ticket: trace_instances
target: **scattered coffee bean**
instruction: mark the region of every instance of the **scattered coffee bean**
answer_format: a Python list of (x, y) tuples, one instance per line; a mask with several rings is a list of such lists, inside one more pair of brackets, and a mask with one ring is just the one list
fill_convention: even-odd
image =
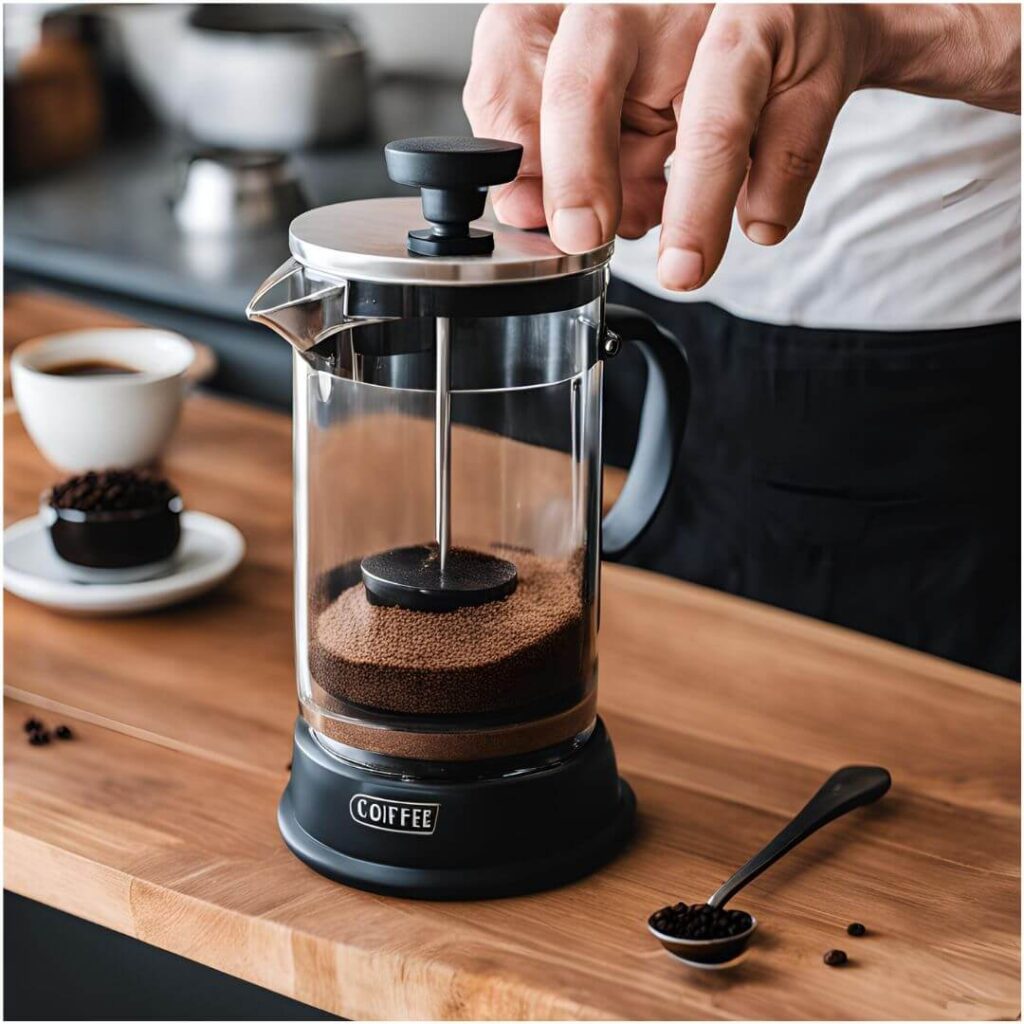
[(747, 931), (754, 924), (751, 917), (747, 912), (712, 907), (706, 904), (697, 904), (689, 906), (683, 902), (657, 910), (649, 919), (649, 924), (657, 931), (675, 938), (696, 940), (729, 938)]
[(34, 733), (44, 728), (43, 723), (35, 717), (30, 718), (24, 723), (23, 728), (26, 733)]
[(40, 729), (31, 733), (29, 736), (29, 743), (33, 745), (47, 745), (50, 741), (50, 733), (44, 729)]
[(61, 740), (71, 740), (73, 737), (73, 731), (66, 725), (62, 724), (55, 728), (55, 736)]
[(832, 949), (825, 953), (823, 959), (825, 964), (831, 967), (841, 966), (847, 963), (848, 957), (844, 950), (836, 949)]
[(865, 935), (867, 931), (866, 927), (861, 923), (855, 922), (848, 925), (846, 930), (849, 936), (860, 937)]
[(52, 487), (49, 503), (56, 508), (78, 509), (84, 511), (113, 511), (149, 509), (166, 504), (180, 492), (167, 480), (147, 472), (132, 470), (107, 470), (100, 472), (92, 471), (69, 479)]

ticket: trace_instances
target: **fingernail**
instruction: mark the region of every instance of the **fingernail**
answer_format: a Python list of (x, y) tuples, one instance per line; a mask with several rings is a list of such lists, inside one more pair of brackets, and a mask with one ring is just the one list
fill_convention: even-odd
[(662, 253), (658, 262), (658, 278), (663, 287), (674, 290), (691, 290), (700, 283), (703, 273), (703, 258), (699, 252), (678, 248), (667, 248)]
[(746, 226), (745, 233), (749, 239), (757, 244), (769, 246), (779, 244), (786, 236), (789, 230), (785, 227), (774, 223), (753, 221)]
[(582, 253), (598, 247), (603, 241), (600, 221), (594, 211), (587, 207), (557, 209), (552, 219), (552, 233), (554, 242), (564, 251), (571, 253)]

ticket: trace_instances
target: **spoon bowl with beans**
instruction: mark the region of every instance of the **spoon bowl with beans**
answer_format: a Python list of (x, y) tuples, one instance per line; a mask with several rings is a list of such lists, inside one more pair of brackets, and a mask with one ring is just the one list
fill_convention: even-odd
[(647, 927), (668, 952), (688, 965), (700, 969), (719, 969), (734, 966), (745, 959), (750, 941), (759, 925), (755, 916), (740, 910), (726, 909), (727, 901), (788, 852), (823, 826), (853, 810), (878, 801), (891, 787), (891, 775), (885, 768), (874, 766), (846, 766), (835, 772), (801, 810), (768, 844), (741, 867), (703, 904), (690, 905), (681, 903), (664, 907), (652, 914)]

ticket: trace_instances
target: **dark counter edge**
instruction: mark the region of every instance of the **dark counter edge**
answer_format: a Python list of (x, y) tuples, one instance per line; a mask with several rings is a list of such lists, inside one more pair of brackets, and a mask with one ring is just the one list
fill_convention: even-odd
[(303, 1021), (340, 1019), (323, 1011), (5, 890), (4, 895), (4, 973), (3, 1020), (212, 1020)]

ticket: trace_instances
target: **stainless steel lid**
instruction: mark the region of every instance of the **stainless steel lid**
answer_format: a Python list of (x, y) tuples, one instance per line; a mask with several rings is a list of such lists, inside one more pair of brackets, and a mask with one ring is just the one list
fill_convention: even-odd
[(408, 253), (407, 238), (409, 230), (430, 228), (423, 216), (419, 197), (362, 200), (336, 204), (307, 211), (291, 223), (289, 237), (292, 256), (312, 271), (339, 278), (421, 286), (469, 286), (547, 280), (581, 273), (607, 265), (612, 253), (612, 242), (580, 255), (565, 254), (552, 243), (546, 232), (521, 230), (501, 224), (489, 212), (473, 225), (493, 232), (495, 250), (487, 256), (421, 256)]

